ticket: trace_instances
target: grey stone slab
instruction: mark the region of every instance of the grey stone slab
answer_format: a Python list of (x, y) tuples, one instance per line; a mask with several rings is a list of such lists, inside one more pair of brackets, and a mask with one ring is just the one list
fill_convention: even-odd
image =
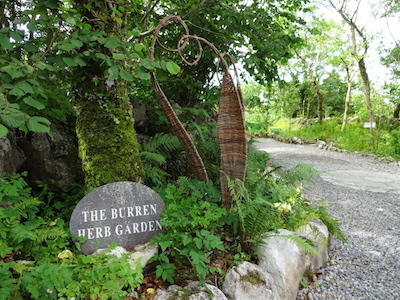
[(144, 185), (132, 182), (116, 182), (101, 186), (85, 196), (78, 204), (75, 208), (72, 214), (70, 224), (70, 230), (73, 236), (74, 242), (79, 237), (87, 236), (88, 240), (81, 244), (81, 249), (84, 254), (89, 254), (98, 249), (105, 248), (112, 242), (117, 242), (119, 246), (126, 248), (131, 248), (139, 244), (144, 244), (162, 230), (160, 222), (160, 214), (164, 207), (164, 204), (161, 198), (155, 191)]

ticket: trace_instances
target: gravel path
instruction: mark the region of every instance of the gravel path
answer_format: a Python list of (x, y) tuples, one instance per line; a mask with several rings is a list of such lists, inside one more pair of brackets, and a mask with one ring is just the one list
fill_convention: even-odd
[(328, 209), (334, 218), (340, 220), (342, 229), (348, 241), (345, 245), (341, 241), (333, 240), (330, 249), (330, 260), (327, 267), (320, 271), (324, 274), (318, 278), (317, 287), (299, 290), (298, 299), (343, 299), (347, 300), (360, 299), (400, 299), (400, 167), (395, 163), (385, 163), (373, 157), (352, 153), (341, 153), (317, 149), (315, 146), (286, 144), (270, 139), (258, 139), (254, 146), (258, 149), (267, 151), (275, 164), (285, 167), (292, 167), (301, 162), (311, 165), (321, 172), (314, 180), (314, 186), (304, 191), (305, 197), (314, 202), (325, 201), (329, 203)]

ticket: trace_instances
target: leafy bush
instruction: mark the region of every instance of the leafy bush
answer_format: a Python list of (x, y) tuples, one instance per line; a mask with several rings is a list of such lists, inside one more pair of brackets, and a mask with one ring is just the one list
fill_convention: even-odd
[(203, 282), (205, 277), (217, 269), (210, 266), (206, 253), (215, 249), (224, 250), (223, 244), (216, 232), (225, 224), (221, 219), (227, 215), (227, 211), (219, 206), (220, 198), (220, 193), (211, 183), (207, 183), (196, 180), (190, 180), (183, 177), (178, 180), (176, 185), (169, 184), (164, 190), (158, 191), (167, 205), (163, 212), (161, 222), (166, 232), (157, 235), (151, 242), (159, 244), (163, 252), (153, 257), (152, 261), (159, 261), (161, 264), (157, 266), (157, 271), (156, 275), (172, 283), (174, 282), (174, 274), (178, 265), (173, 265), (176, 260), (181, 264), (186, 264), (192, 267), (197, 277)]
[[(0, 177), (0, 259), (5, 260), (10, 260), (15, 256), (20, 256), (26, 258), (31, 258), (40, 259), (44, 258), (50, 253), (56, 253), (69, 242), (67, 241), (68, 235), (62, 220), (48, 221), (37, 215), (41, 203), (38, 199), (31, 196), (31, 190), (23, 178), (27, 173), (23, 173), (8, 177), (3, 174)], [(45, 251), (41, 251), (44, 244), (47, 246)]]
[(138, 287), (142, 280), (142, 269), (140, 263), (137, 263), (135, 270), (131, 269), (127, 255), (115, 260), (115, 256), (105, 254), (98, 256), (91, 256), (81, 255), (75, 256), (68, 250), (62, 252), (58, 255), (58, 259), (54, 258), (54, 262), (45, 262), (38, 263), (32, 262), (24, 264), (13, 262), (3, 263), (0, 269), (0, 287), (2, 292), (0, 296), (0, 300), (7, 299), (110, 299), (122, 299), (130, 294), (134, 288)]

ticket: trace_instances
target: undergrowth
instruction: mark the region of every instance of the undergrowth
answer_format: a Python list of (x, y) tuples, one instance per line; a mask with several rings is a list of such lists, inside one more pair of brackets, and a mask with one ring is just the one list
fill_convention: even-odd
[[(217, 278), (221, 278), (229, 267), (244, 260), (257, 261), (257, 246), (262, 245), (264, 238), (282, 228), (293, 231), (315, 218), (321, 219), (332, 234), (345, 241), (337, 220), (332, 219), (324, 205), (310, 205), (301, 195), (303, 183), (310, 182), (316, 171), (303, 163), (287, 171), (276, 168), (267, 168), (268, 153), (256, 151), (249, 147), (247, 175), (244, 182), (231, 180), (229, 184), (234, 201), (230, 212), (221, 206), (221, 194), (217, 183), (200, 181), (183, 177), (169, 183), (165, 174), (156, 170), (148, 181), (158, 187), (153, 187), (160, 195), (166, 204), (161, 221), (164, 231), (150, 241), (160, 246), (160, 252), (152, 258), (152, 269), (146, 270), (162, 281), (175, 282), (189, 279), (212, 283)], [(76, 186), (75, 195), (58, 193), (45, 184), (38, 183), (39, 190), (34, 193), (24, 180), (24, 173), (9, 177), (2, 174), (0, 180), (0, 299), (123, 299), (142, 287), (144, 280), (141, 266), (131, 269), (125, 255), (120, 259), (112, 259), (108, 256), (86, 256), (81, 253), (78, 244), (73, 244), (69, 233), (68, 224), (71, 209), (84, 194), (84, 190)], [(142, 157), (155, 163), (150, 167), (162, 168), (163, 160), (161, 156), (169, 156), (168, 152), (177, 150), (177, 145), (163, 136), (157, 136), (144, 147)], [(317, 254), (308, 240), (293, 235), (285, 237), (308, 253)], [(214, 145), (207, 145), (207, 134), (213, 131), (206, 129), (198, 138), (203, 145), (203, 151), (212, 157)]]
[[(318, 140), (333, 141), (339, 148), (351, 151), (356, 151), (375, 154), (379, 156), (391, 156), (400, 160), (400, 137), (399, 130), (393, 125), (386, 122), (377, 122), (377, 128), (371, 131), (363, 127), (362, 123), (356, 121), (348, 123), (344, 131), (341, 130), (341, 119), (324, 120), (321, 125), (317, 122), (309, 122), (305, 124), (301, 124), (298, 120), (292, 119), (281, 119), (272, 126), (280, 128), (272, 131), (284, 137), (296, 137), (314, 142)], [(266, 131), (256, 133), (265, 133)]]

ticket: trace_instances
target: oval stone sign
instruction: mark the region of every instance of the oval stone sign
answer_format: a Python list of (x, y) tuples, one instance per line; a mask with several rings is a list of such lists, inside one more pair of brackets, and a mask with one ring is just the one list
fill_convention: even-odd
[(160, 214), (164, 206), (163, 200), (155, 191), (144, 185), (132, 182), (116, 182), (101, 186), (88, 194), (80, 201), (73, 211), (70, 222), (70, 230), (75, 242), (77, 237), (87, 237), (87, 240), (81, 244), (81, 249), (84, 254), (89, 254), (100, 248), (106, 248), (111, 242), (117, 242), (120, 247), (129, 248), (148, 242), (154, 236), (162, 230), (160, 222)]

